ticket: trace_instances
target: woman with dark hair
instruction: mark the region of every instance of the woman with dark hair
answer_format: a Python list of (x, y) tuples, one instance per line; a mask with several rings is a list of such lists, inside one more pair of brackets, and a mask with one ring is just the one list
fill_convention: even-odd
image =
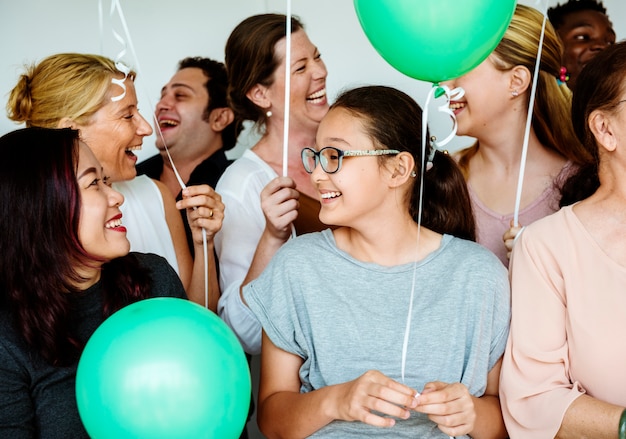
[[(225, 47), (225, 61), (229, 82), (229, 101), (238, 118), (254, 122), (262, 135), (258, 142), (227, 168), (216, 187), (228, 209), (221, 230), (214, 238), (219, 264), (221, 296), (218, 306), (218, 313), (238, 336), (247, 353), (255, 354), (260, 351), (261, 326), (242, 300), (240, 293), (242, 283), (258, 276), (274, 254), (292, 234), (292, 226), (297, 234), (321, 230), (325, 227), (319, 221), (320, 204), (300, 160), (300, 149), (313, 145), (319, 122), (329, 109), (326, 94), (326, 67), (317, 48), (312, 44), (298, 19), (292, 17), (291, 22), (290, 111), (285, 115), (285, 89), (286, 37), (287, 17), (279, 14), (262, 14), (245, 18), (232, 32)], [(289, 117), (288, 155), (287, 159), (288, 177), (283, 176), (284, 117)]]
[[(626, 385), (623, 374), (626, 363), (626, 352), (619, 343), (626, 335), (626, 321), (623, 314), (626, 304), (624, 289), (626, 282), (626, 166), (626, 43), (618, 43), (601, 51), (582, 69), (573, 94), (572, 119), (578, 138), (594, 156), (592, 164), (581, 168), (569, 181), (587, 180), (587, 197), (529, 226), (524, 230), (514, 248), (511, 261), (512, 307), (511, 332), (502, 368), (501, 394), (503, 412), (511, 438), (581, 438), (626, 438)], [(574, 202), (581, 199), (580, 194), (570, 196)]]
[(125, 197), (110, 187), (99, 163), (89, 148), (79, 138), (77, 130), (63, 129), (25, 128), (0, 137), (0, 219), (3, 225), (0, 237), (0, 390), (0, 438), (88, 438), (79, 417), (75, 395), (75, 377), (78, 361), (85, 343), (105, 318), (126, 305), (153, 296), (186, 297), (180, 278), (164, 258), (151, 254), (131, 253), (120, 209)]
[(374, 85), (344, 92), (321, 121), (314, 146), (302, 150), (302, 160), (321, 201), (320, 220), (337, 228), (299, 236), (285, 243), (258, 278), (243, 286), (244, 298), (263, 325), (260, 384), (257, 420), (267, 438), (339, 437), (438, 438), (450, 436), (484, 438), (506, 437), (498, 399), (498, 378), (509, 327), (509, 287), (506, 270), (492, 253), (468, 239), (475, 235), (471, 208), (464, 177), (451, 157), (428, 147), (422, 155), (422, 110), (414, 100), (396, 89)]

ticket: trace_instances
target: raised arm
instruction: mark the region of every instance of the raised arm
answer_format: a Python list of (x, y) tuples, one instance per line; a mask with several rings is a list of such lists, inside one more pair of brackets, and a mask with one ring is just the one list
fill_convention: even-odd
[[(274, 255), (291, 235), (291, 226), (297, 217), (299, 204), (298, 202), (299, 194), (295, 187), (295, 182), (289, 177), (278, 177), (268, 183), (261, 193), (261, 203), (266, 225), (259, 241), (247, 274), (240, 288), (240, 295), (242, 287), (259, 276)], [(245, 299), (241, 295), (241, 300), (245, 305)]]
[[(222, 295), (218, 304), (218, 313), (237, 335), (245, 351), (251, 354), (259, 354), (261, 347), (261, 325), (242, 299), (241, 292), (242, 285), (257, 277), (275, 253), (289, 237), (291, 228), (290, 224), (297, 216), (297, 198), (299, 194), (293, 187), (293, 181), (289, 178), (280, 177), (271, 181), (262, 188), (257, 189), (256, 195), (252, 186), (247, 186), (243, 194), (224, 191), (227, 218), (216, 240), (216, 245), (220, 267), (220, 282), (222, 289)], [(266, 220), (269, 211), (269, 219), (276, 215), (277, 221), (284, 221), (277, 226), (274, 219)], [(275, 228), (283, 235), (276, 237), (270, 228)]]

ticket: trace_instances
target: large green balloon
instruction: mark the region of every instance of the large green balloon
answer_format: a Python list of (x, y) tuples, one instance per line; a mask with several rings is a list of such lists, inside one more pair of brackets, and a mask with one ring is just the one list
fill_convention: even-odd
[(88, 342), (79, 361), (76, 379), (76, 396), (80, 416), (89, 435), (94, 439), (109, 438), (151, 438), (238, 438), (243, 430), (249, 409), (251, 386), (248, 364), (242, 348), (233, 332), (218, 316), (197, 304), (178, 298), (154, 298), (135, 303), (120, 310), (108, 318), (94, 333)]
[(354, 0), (355, 9), (361, 25), (371, 44), (386, 61), (399, 71), (413, 78), (434, 83), (458, 77), (466, 73), (482, 62), (498, 44), (511, 21), (515, 8), (516, 0)]

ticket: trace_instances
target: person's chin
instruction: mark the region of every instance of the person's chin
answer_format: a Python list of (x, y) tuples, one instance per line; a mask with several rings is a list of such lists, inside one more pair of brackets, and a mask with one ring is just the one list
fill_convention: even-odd
[(122, 243), (114, 249), (112, 249), (110, 259), (114, 259), (126, 256), (130, 253), (130, 244), (126, 238), (124, 243)]
[(123, 173), (121, 173), (121, 181), (126, 181), (134, 179), (137, 175), (136, 169), (134, 164), (132, 167), (127, 167), (129, 168), (125, 169)]

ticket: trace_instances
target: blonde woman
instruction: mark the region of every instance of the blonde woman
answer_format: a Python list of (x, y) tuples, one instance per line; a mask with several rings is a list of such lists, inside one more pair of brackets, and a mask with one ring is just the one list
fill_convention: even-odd
[[(508, 253), (518, 229), (511, 229), (514, 213), (520, 166), (533, 77), (544, 16), (538, 10), (522, 5), (517, 5), (513, 18), (503, 38), (492, 54), (471, 72), (447, 84), (465, 89), (465, 99), (450, 103), (458, 121), (458, 134), (476, 138), (476, 144), (458, 154), (458, 161), (466, 177), (477, 225), (477, 241), (491, 250), (508, 266)], [(571, 93), (565, 84), (559, 82), (562, 47), (558, 37), (548, 21), (545, 32), (528, 145), (519, 216), (519, 225), (527, 225), (557, 210), (560, 196), (559, 187), (573, 169), (589, 160), (589, 154), (575, 137), (570, 117)]]

